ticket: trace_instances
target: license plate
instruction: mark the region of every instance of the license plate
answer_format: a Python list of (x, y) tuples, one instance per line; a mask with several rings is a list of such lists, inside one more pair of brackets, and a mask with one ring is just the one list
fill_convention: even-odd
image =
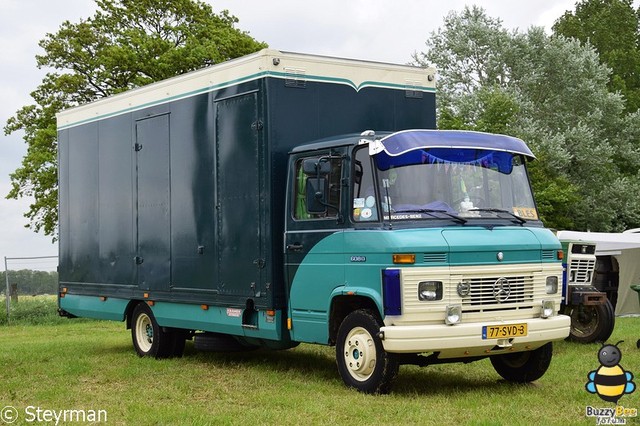
[(507, 338), (526, 336), (527, 334), (527, 326), (526, 322), (521, 324), (498, 325), (494, 326), (483, 326), (482, 331), (482, 339)]

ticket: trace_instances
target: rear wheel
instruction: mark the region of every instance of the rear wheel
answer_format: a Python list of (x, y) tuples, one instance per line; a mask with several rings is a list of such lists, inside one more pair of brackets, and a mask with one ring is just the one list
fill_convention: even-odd
[(157, 358), (165, 358), (173, 356), (181, 356), (184, 349), (184, 335), (174, 332), (164, 331), (157, 323), (150, 307), (145, 303), (139, 303), (133, 310), (131, 321), (132, 326), (131, 329), (133, 345), (138, 355), (142, 357), (149, 356)]
[(549, 367), (552, 357), (552, 343), (550, 342), (535, 350), (508, 354), (491, 356), (490, 359), (495, 371), (506, 380), (511, 382), (524, 383), (534, 381), (542, 377)]
[(571, 329), (569, 337), (570, 340), (582, 343), (601, 342), (605, 342), (611, 335), (614, 327), (615, 321), (614, 311), (609, 299), (604, 304), (596, 305), (572, 305), (567, 307), (565, 311), (571, 318)]
[(381, 340), (377, 335), (382, 324), (378, 316), (370, 310), (361, 309), (350, 313), (343, 321), (338, 330), (336, 349), (336, 358), (339, 372), (345, 384), (362, 392), (375, 394), (380, 393), (388, 393), (399, 369), (398, 361), (394, 355), (384, 351)]

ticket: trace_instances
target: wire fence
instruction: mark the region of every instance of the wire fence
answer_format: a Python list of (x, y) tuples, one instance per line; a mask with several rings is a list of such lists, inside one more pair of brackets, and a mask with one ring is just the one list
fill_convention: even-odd
[(7, 325), (10, 321), (12, 305), (18, 305), (21, 296), (32, 296), (57, 293), (58, 277), (57, 270), (58, 256), (8, 257), (4, 256), (4, 296), (6, 307), (6, 317)]

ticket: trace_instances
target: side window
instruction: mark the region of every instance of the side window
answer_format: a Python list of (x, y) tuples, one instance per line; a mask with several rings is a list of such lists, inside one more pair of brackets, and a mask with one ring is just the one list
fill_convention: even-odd
[[(342, 173), (342, 159), (339, 157), (318, 156), (298, 159), (295, 165), (295, 174), (293, 214), (294, 219), (301, 220), (333, 218), (337, 218), (341, 209)], [(317, 163), (328, 163), (330, 166), (328, 172), (315, 174), (305, 170), (305, 161), (310, 161)], [(309, 206), (309, 197), (313, 197), (314, 192), (321, 192), (323, 195), (319, 200), (315, 207)], [(317, 211), (322, 209), (322, 213)]]
[(354, 155), (353, 188), (352, 211), (352, 219), (357, 222), (366, 221), (374, 221), (378, 220), (376, 196), (375, 188), (373, 178), (373, 172), (367, 146), (357, 150)]

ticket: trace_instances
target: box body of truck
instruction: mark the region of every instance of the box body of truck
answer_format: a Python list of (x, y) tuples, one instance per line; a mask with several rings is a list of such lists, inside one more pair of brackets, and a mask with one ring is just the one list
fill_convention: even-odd
[(185, 339), (195, 338), (196, 348), (211, 349), (227, 345), (229, 336), (242, 345), (288, 348), (302, 342), (336, 345), (337, 364), (346, 384), (367, 392), (385, 392), (401, 363), (425, 364), (491, 357), (500, 375), (516, 381), (536, 380), (550, 360), (550, 342), (568, 335), (569, 318), (556, 315), (562, 298), (557, 286), (562, 274), (559, 241), (539, 222), (524, 165), (533, 156), (522, 141), (504, 136), (414, 129), (435, 129), (434, 70), (266, 50), (66, 111), (58, 115), (59, 160), (60, 276), (59, 304), (62, 315), (126, 321), (138, 354), (162, 357), (182, 354)]
[[(286, 307), (283, 262), (283, 224), (288, 151), (301, 143), (337, 134), (354, 132), (366, 128), (398, 129), (435, 126), (434, 84), (428, 81), (430, 70), (373, 63), (365, 69), (352, 61), (268, 51), (258, 53), (67, 111), (59, 115), (60, 213), (60, 285), (68, 291), (62, 308), (74, 315), (86, 315), (109, 319), (122, 319), (129, 300), (151, 299), (157, 302), (173, 302), (200, 310), (194, 315), (185, 315), (184, 308), (168, 305), (164, 314), (168, 325), (222, 332), (234, 327), (236, 309), (244, 310), (248, 304), (263, 311), (276, 309), (278, 317)], [(260, 325), (260, 337), (279, 339), (283, 337), (275, 322)], [(199, 305), (221, 306), (220, 317), (212, 321), (212, 312), (201, 311)], [(107, 300), (88, 305), (82, 297), (102, 295)], [(258, 318), (248, 318), (244, 323), (257, 325)], [(271, 326), (273, 334), (263, 334)]]

